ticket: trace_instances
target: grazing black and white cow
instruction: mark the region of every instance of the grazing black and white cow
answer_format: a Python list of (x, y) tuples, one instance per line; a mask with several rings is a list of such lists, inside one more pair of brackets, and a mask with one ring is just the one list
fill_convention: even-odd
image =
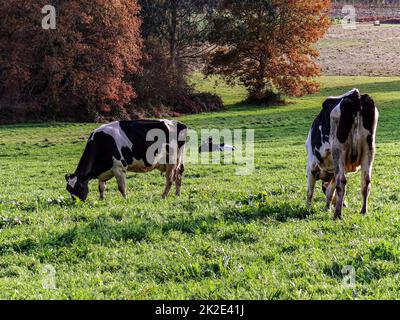
[(354, 89), (339, 97), (329, 97), (323, 104), (323, 109), (314, 122), (310, 131), (306, 144), (308, 159), (307, 173), (308, 177), (308, 186), (307, 203), (311, 205), (317, 180), (323, 180), (323, 189), (326, 194), (326, 209), (329, 210), (332, 202), (335, 206), (334, 219), (341, 219), (346, 189), (346, 173), (361, 171), (363, 203), (361, 213), (365, 215), (368, 211), (368, 202), (371, 186), (372, 167), (375, 155), (375, 144), (376, 132), (379, 114), (374, 102), (368, 95), (360, 95), (359, 89)]
[(165, 120), (139, 120), (137, 121), (128, 121), (114, 122), (102, 126), (91, 133), (84, 152), (74, 174), (66, 175), (67, 189), (70, 193), (83, 201), (87, 200), (88, 192), (88, 182), (93, 179), (98, 179), (99, 185), (100, 199), (103, 199), (107, 181), (115, 177), (117, 181), (119, 190), (126, 199), (126, 171), (146, 173), (156, 169), (166, 173), (167, 180), (163, 198), (168, 196), (173, 183), (176, 183), (176, 193), (179, 197), (181, 192), (182, 178), (184, 170), (184, 165), (183, 161), (185, 144), (187, 135), (187, 127), (180, 122)]

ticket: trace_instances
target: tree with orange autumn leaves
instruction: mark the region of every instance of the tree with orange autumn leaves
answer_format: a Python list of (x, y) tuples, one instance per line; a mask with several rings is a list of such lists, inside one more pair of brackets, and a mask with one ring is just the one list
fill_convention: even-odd
[[(136, 0), (73, 0), (32, 0), (28, 1), (8, 0), (0, 2), (0, 36), (0, 97), (2, 106), (22, 103), (29, 106), (30, 112), (35, 112), (51, 119), (95, 120), (104, 115), (116, 114), (122, 117), (127, 112), (124, 106), (137, 95), (131, 84), (125, 80), (126, 75), (140, 71), (142, 40), (140, 34), (141, 20), (139, 16), (139, 7)], [(47, 4), (54, 5), (57, 11), (56, 30), (43, 30), (41, 22), (44, 16), (40, 10)]]
[(325, 33), (330, 25), (328, 10), (331, 4), (329, 0), (222, 0), (221, 6), (213, 22), (215, 33), (210, 41), (219, 44), (219, 49), (215, 51), (210, 60), (207, 70), (209, 74), (217, 73), (223, 75), (230, 83), (238, 80), (245, 85), (249, 93), (249, 101), (258, 101), (263, 102), (273, 96), (272, 91), (296, 96), (300, 96), (318, 91), (319, 85), (313, 78), (319, 75), (320, 70), (315, 60), (319, 54), (313, 46)]
[[(231, 82), (239, 81), (247, 87), (250, 100), (266, 101), (273, 91), (298, 96), (314, 92), (318, 89), (318, 83), (312, 79), (320, 73), (315, 60), (319, 53), (312, 45), (325, 34), (330, 22), (327, 12), (330, 0), (186, 0), (181, 2), (173, 0), (148, 1), (142, 0), (33, 0), (27, 1), (9, 0), (0, 2), (0, 111), (0, 122), (16, 122), (36, 120), (56, 120), (95, 121), (111, 119), (126, 119), (141, 113), (150, 116), (161, 114), (157, 110), (185, 113), (218, 110), (223, 106), (218, 97), (196, 95), (187, 81), (190, 70), (206, 64), (206, 74), (219, 73)], [(41, 23), (44, 16), (41, 12), (44, 5), (54, 5), (57, 14), (55, 30), (43, 30)], [(200, 54), (206, 49), (207, 54)]]

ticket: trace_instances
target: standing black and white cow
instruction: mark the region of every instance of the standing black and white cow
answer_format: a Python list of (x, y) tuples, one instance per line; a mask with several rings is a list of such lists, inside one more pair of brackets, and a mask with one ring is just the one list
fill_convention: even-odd
[(368, 95), (360, 95), (359, 89), (354, 89), (339, 97), (330, 97), (324, 102), (322, 111), (315, 120), (310, 131), (306, 144), (308, 159), (307, 173), (308, 177), (308, 186), (307, 203), (311, 205), (317, 180), (323, 180), (323, 189), (326, 194), (326, 209), (329, 210), (332, 202), (335, 206), (334, 219), (341, 219), (347, 182), (345, 173), (361, 171), (363, 204), (360, 212), (365, 215), (368, 211), (368, 202), (371, 186), (372, 167), (375, 155), (375, 144), (376, 132), (379, 114), (374, 102)]
[(67, 189), (73, 197), (75, 196), (85, 202), (89, 193), (88, 182), (93, 179), (98, 179), (99, 185), (100, 199), (103, 199), (107, 181), (115, 177), (117, 181), (119, 190), (126, 199), (126, 171), (146, 173), (156, 169), (166, 173), (166, 185), (163, 198), (167, 197), (173, 184), (176, 183), (176, 193), (179, 197), (181, 192), (182, 178), (184, 170), (184, 165), (183, 161), (185, 144), (187, 135), (187, 127), (180, 122), (165, 120), (140, 120), (138, 121), (127, 121), (115, 122), (104, 125), (92, 132), (75, 173), (66, 175)]

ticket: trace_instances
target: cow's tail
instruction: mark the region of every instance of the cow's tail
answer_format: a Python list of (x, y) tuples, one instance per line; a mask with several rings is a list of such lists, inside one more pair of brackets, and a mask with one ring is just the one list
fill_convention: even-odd
[(178, 122), (177, 124), (178, 138), (178, 155), (177, 159), (178, 163), (177, 164), (177, 169), (181, 172), (183, 173), (184, 169), (184, 158), (186, 143), (187, 138), (188, 134), (188, 127), (182, 123)]

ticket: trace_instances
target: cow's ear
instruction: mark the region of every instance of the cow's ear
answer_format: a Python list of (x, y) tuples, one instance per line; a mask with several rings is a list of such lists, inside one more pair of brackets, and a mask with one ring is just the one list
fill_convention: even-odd
[(71, 175), (70, 174), (66, 174), (65, 177), (65, 178), (68, 183)]

